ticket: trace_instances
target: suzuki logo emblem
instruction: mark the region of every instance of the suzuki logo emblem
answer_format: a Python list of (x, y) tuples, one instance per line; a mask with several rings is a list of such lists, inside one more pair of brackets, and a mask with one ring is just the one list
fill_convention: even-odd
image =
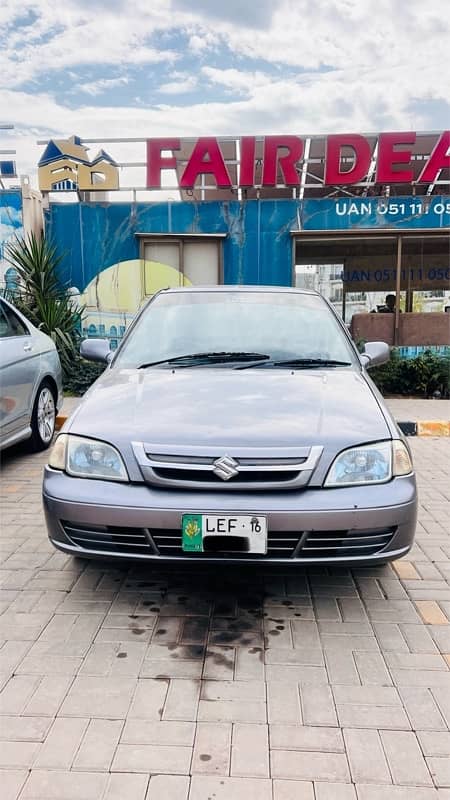
[(214, 468), (213, 472), (219, 477), (223, 480), (226, 481), (234, 477), (238, 474), (239, 470), (238, 462), (230, 456), (226, 455), (214, 461)]

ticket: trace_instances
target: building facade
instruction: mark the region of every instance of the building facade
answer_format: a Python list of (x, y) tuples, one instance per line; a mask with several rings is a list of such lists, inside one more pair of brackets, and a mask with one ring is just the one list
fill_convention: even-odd
[[(102, 189), (118, 182), (112, 168), (126, 172), (127, 162), (115, 161), (102, 150), (102, 160), (108, 163), (107, 184), (76, 185), (77, 165), (67, 163), (62, 142), (45, 150), (45, 191), (49, 186), (48, 153), (54, 151), (65, 173), (70, 170), (70, 190), (78, 190), (73, 202), (58, 202), (57, 190), (65, 187), (55, 161), (54, 182), (45, 214), (46, 230), (64, 256), (60, 278), (85, 307), (84, 328), (86, 335), (107, 336), (115, 347), (138, 308), (157, 291), (168, 286), (218, 284), (290, 285), (316, 289), (329, 299), (348, 323), (354, 314), (377, 311), (388, 293), (396, 293), (403, 313), (443, 312), (450, 301), (450, 132), (438, 134), (391, 134), (318, 137), (248, 137), (220, 140), (209, 137), (194, 140), (162, 139), (146, 141), (145, 182), (121, 187), (133, 195), (124, 202), (119, 192), (106, 194)], [(422, 344), (447, 345), (450, 341), (426, 342)], [(69, 140), (71, 154), (75, 139)]]

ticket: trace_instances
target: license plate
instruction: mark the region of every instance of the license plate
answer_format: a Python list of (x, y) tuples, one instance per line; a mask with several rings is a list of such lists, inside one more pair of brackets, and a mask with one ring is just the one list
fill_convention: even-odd
[(222, 516), (198, 514), (190, 514), (182, 516), (182, 549), (186, 552), (203, 552), (208, 549), (208, 538), (213, 538), (222, 537), (224, 541), (220, 543), (222, 551), (228, 552), (226, 539), (229, 538), (231, 553), (234, 549), (239, 552), (245, 552), (259, 554), (265, 554), (267, 550), (267, 521), (265, 517), (252, 515)]

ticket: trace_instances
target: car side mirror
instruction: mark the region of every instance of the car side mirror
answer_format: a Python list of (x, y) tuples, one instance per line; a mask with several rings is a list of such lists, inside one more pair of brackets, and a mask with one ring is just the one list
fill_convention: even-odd
[(390, 349), (387, 343), (379, 341), (372, 342), (366, 342), (364, 350), (360, 355), (360, 361), (367, 369), (386, 363), (390, 358)]
[(86, 339), (81, 342), (80, 351), (80, 355), (85, 359), (89, 361), (104, 363), (108, 363), (111, 359), (113, 354), (110, 348), (109, 340), (105, 339), (96, 339), (92, 338), (90, 339)]

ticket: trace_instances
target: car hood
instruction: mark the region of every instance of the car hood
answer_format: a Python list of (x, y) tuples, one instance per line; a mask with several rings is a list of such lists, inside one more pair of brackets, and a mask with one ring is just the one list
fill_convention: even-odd
[(377, 399), (364, 375), (352, 369), (304, 370), (278, 369), (257, 369), (235, 370), (227, 368), (203, 368), (130, 370), (108, 369), (88, 392), (65, 428), (74, 433), (106, 440), (121, 448), (134, 441), (173, 446), (175, 454), (177, 446), (217, 446), (219, 450), (235, 447), (290, 447), (310, 445), (321, 445), (334, 451), (359, 443), (390, 438), (390, 429)]

